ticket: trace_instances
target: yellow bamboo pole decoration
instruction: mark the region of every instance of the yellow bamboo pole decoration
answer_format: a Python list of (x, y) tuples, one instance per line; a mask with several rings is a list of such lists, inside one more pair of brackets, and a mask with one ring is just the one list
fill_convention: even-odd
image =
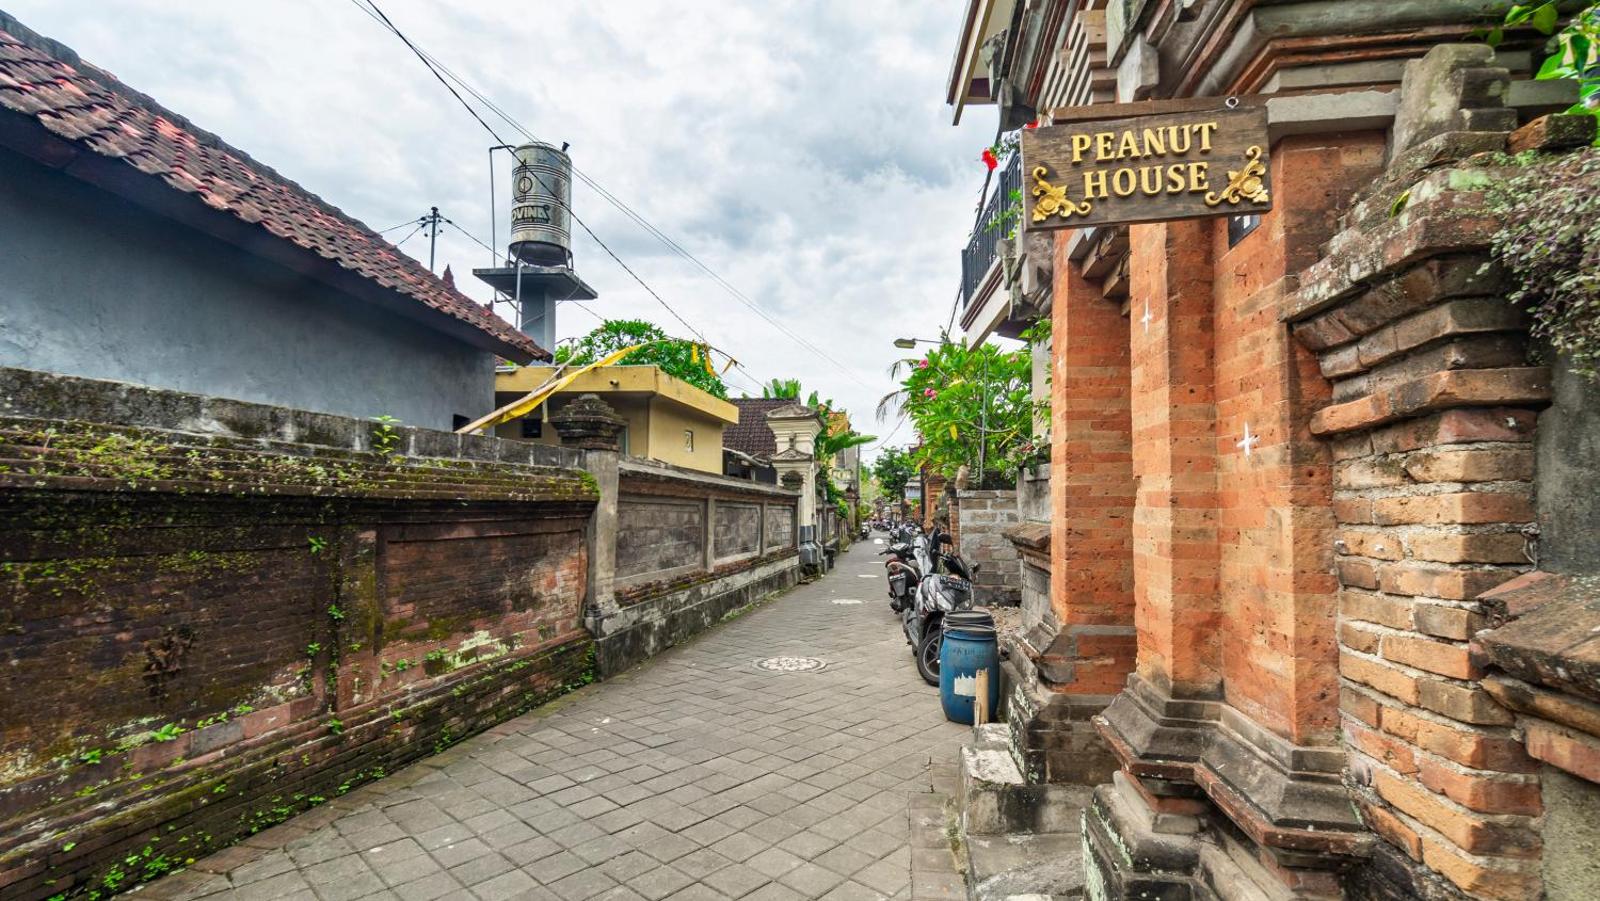
[(594, 369), (611, 365), (647, 345), (641, 344), (621, 349), (597, 361), (562, 375), (560, 370), (528, 394), (455, 431), (459, 434), (474, 433), (525, 416), (535, 410), (551, 397), (582, 375)]

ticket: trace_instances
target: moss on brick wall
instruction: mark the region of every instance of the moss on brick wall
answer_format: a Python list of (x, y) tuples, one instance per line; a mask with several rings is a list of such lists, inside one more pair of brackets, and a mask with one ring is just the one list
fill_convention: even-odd
[(560, 467), (437, 458), (64, 421), (0, 418), (0, 670), (0, 896), (100, 895), (128, 889), (593, 679), (594, 646), (579, 624), (587, 574), (584, 528), (596, 495), (592, 479)]

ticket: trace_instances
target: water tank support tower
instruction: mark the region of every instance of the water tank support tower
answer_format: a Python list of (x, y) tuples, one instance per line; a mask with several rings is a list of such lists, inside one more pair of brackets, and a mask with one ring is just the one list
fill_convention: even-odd
[(473, 270), (474, 275), (519, 305), (519, 328), (543, 348), (553, 350), (556, 337), (556, 308), (561, 301), (592, 300), (599, 295), (573, 271), (571, 247), (571, 159), (564, 150), (539, 141), (515, 147), (512, 180), (511, 234), (505, 266)]

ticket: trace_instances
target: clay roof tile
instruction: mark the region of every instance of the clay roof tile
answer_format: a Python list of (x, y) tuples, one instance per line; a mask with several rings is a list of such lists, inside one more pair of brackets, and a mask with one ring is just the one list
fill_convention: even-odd
[(457, 291), (375, 233), (310, 192), (130, 88), (105, 71), (83, 63), (68, 48), (36, 35), (0, 12), (0, 114), (30, 116), (58, 137), (106, 158), (124, 160), (134, 171), (159, 178), (173, 189), (194, 195), (202, 202), (338, 264), (345, 269), (469, 325), (490, 338), (496, 346), (514, 348), (535, 357), (548, 358), (547, 352), (510, 324)]

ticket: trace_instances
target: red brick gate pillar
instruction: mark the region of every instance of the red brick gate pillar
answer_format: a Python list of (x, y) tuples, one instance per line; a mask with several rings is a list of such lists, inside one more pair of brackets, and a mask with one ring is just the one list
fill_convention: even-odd
[(1032, 698), (1014, 698), (1011, 719), (1034, 779), (1091, 783), (1107, 779), (1116, 764), (1094, 733), (1090, 720), (1120, 690), (1134, 662), (1131, 526), (1133, 499), (1127, 322), (1116, 303), (1105, 300), (1096, 286), (1086, 282), (1065, 255), (1069, 235), (1061, 234), (1056, 243), (1053, 331), (1051, 506), (1051, 604), (1060, 629), (1035, 661), (1037, 690)]
[[(1382, 135), (1285, 137), (1273, 150), (1274, 207), (1253, 233), (1231, 242), (1227, 220), (1136, 226), (1130, 230), (1133, 463), (1139, 486), (1132, 533), (1138, 633), (1138, 670), (1096, 723), (1122, 764), (1114, 784), (1097, 791), (1087, 836), (1092, 866), (1113, 897), (1163, 896), (1186, 871), (1206, 881), (1233, 878), (1210, 848), (1237, 846), (1259, 884), (1317, 896), (1338, 894), (1336, 871), (1368, 840), (1340, 782), (1344, 756), (1338, 746), (1336, 583), (1332, 574), (1333, 515), (1328, 452), (1309, 432), (1312, 415), (1330, 396), (1313, 356), (1296, 344), (1279, 317), (1293, 274), (1313, 261), (1336, 220), (1337, 205), (1377, 171), (1385, 151)], [(1225, 827), (1196, 842), (1197, 817)]]
[(1133, 521), (1136, 622), (1139, 636), (1138, 677), (1166, 695), (1183, 698), (1217, 699), (1221, 686), (1217, 585), (1217, 450), (1214, 382), (1210, 229), (1198, 222), (1136, 226), (1130, 230), (1131, 252), (1138, 263), (1131, 271), (1133, 464), (1139, 492)]

